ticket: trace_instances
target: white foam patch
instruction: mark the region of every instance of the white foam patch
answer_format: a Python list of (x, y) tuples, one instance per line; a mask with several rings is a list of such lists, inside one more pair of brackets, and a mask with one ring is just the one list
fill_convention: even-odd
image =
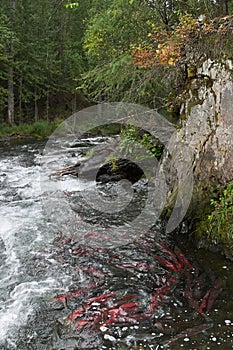
[(13, 276), (18, 275), (19, 261), (15, 252), (14, 247), (15, 240), (13, 224), (14, 221), (3, 217), (1, 219), (0, 232), (0, 236), (2, 241), (4, 245), (4, 249), (5, 261), (2, 265), (0, 269), (1, 287), (2, 288), (4, 287), (6, 280), (8, 280)]
[(10, 294), (10, 298), (2, 311), (0, 311), (0, 342), (4, 342), (7, 337), (10, 338), (11, 331), (15, 331), (21, 326), (26, 324), (29, 315), (32, 313), (35, 306), (36, 298), (41, 297), (53, 288), (57, 287), (57, 283), (55, 279), (49, 277), (48, 279), (38, 282), (35, 281), (22, 283), (16, 286)]

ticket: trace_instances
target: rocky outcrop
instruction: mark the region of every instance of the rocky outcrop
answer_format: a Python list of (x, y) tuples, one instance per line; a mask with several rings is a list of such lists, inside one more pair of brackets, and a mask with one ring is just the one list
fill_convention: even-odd
[(214, 62), (208, 58), (197, 71), (197, 75), (188, 81), (188, 88), (185, 94), (185, 98), (181, 108), (181, 119), (180, 137), (191, 147), (194, 157), (194, 175), (197, 182), (203, 184), (210, 181), (224, 185), (233, 179), (233, 63), (229, 60), (222, 62)]

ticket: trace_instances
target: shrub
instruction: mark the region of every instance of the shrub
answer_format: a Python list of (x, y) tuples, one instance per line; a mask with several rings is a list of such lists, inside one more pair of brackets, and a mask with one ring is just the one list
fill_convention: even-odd
[(206, 232), (210, 238), (216, 242), (223, 241), (233, 241), (233, 182), (230, 182), (225, 189), (222, 190), (220, 194), (218, 199), (211, 199), (210, 204), (214, 209), (212, 211), (207, 217), (207, 227)]
[(162, 154), (164, 146), (158, 142), (152, 135), (146, 132), (142, 132), (135, 127), (133, 126), (127, 126), (122, 130), (121, 135), (122, 140), (121, 141), (120, 149), (125, 152), (126, 156), (132, 154), (133, 154), (135, 148), (140, 147), (140, 146), (145, 149), (146, 149), (147, 157), (149, 158), (153, 157), (157, 157), (159, 158)]

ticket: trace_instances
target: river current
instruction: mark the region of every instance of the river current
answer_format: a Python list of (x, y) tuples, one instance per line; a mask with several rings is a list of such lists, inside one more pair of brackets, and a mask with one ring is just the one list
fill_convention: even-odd
[[(215, 349), (230, 350), (233, 346), (233, 306), (232, 263), (216, 253), (208, 253), (197, 249), (181, 235), (179, 247), (195, 270), (189, 273), (185, 269), (185, 278), (179, 263), (175, 272), (164, 264), (163, 257), (167, 261), (174, 261), (175, 257), (167, 250), (171, 243), (177, 247), (177, 242), (171, 242), (169, 237), (164, 236), (162, 223), (158, 222), (146, 237), (138, 236), (135, 242), (111, 247), (104, 243), (102, 248), (99, 243), (99, 238), (105, 241), (110, 223), (108, 218), (100, 219), (96, 213), (83, 207), (80, 197), (72, 194), (95, 185), (91, 182), (77, 185), (77, 179), (70, 176), (63, 176), (63, 193), (70, 201), (75, 214), (76, 222), (71, 224), (63, 216), (63, 209), (59, 197), (54, 198), (53, 212), (45, 212), (44, 204), (51, 194), (47, 188), (41, 187), (41, 168), (45, 141), (31, 140), (13, 140), (0, 143), (0, 349), (39, 350), (118, 349)], [(194, 305), (193, 300), (197, 291), (194, 285), (200, 283), (200, 296), (202, 300), (215, 285), (216, 280), (221, 282), (218, 295), (211, 309), (203, 316)], [(67, 156), (66, 164), (75, 163), (74, 156), (81, 158), (88, 148), (86, 144), (95, 145), (105, 140), (99, 138), (81, 139), (79, 144), (72, 148), (64, 146), (63, 158)], [(132, 209), (137, 213), (140, 208), (140, 199), (144, 199), (145, 183), (134, 189), (136, 198)], [(73, 314), (81, 305), (82, 311), (77, 318)], [(56, 177), (50, 180), (56, 182)], [(108, 322), (112, 318), (115, 322)], [(98, 243), (95, 247), (96, 237)]]

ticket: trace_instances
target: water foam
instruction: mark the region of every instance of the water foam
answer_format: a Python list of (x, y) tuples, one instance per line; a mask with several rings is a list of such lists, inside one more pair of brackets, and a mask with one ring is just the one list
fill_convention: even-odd
[[(4, 308), (0, 312), (0, 344), (5, 342), (6, 338), (10, 339), (13, 338), (14, 340), (14, 334), (16, 330), (27, 322), (28, 317), (33, 311), (35, 307), (36, 303), (36, 299), (43, 296), (52, 289), (57, 286), (56, 280), (50, 277), (46, 279), (39, 282), (34, 281), (21, 283), (16, 286), (10, 294), (10, 298)], [(12, 344), (14, 343), (12, 340)]]

